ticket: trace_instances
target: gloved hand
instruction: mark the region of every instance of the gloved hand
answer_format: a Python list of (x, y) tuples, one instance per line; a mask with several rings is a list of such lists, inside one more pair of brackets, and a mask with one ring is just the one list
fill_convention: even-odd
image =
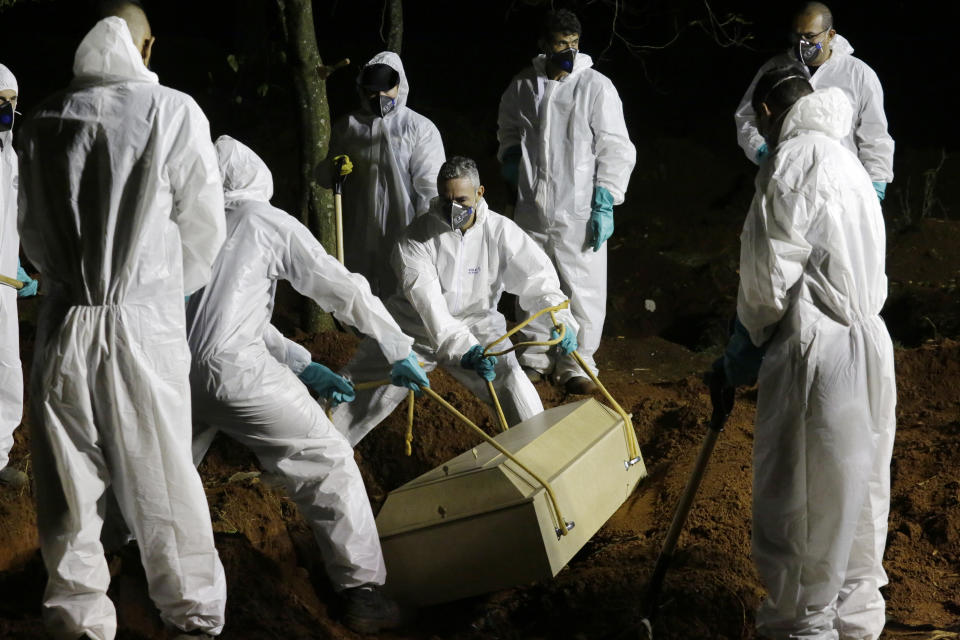
[(614, 229), (613, 214), (613, 195), (604, 187), (596, 184), (593, 195), (591, 215), (588, 224), (588, 237), (593, 246), (593, 251), (597, 252), (605, 241), (612, 235)]
[(765, 142), (757, 151), (755, 156), (755, 160), (758, 165), (769, 155), (768, 145)]
[(497, 356), (483, 356), (483, 347), (479, 345), (473, 345), (461, 358), (461, 366), (466, 369), (472, 369), (476, 371), (479, 376), (491, 382), (495, 379), (496, 375), (494, 369), (497, 360)]
[(329, 399), (333, 407), (343, 402), (350, 402), (356, 398), (352, 382), (335, 373), (328, 368), (316, 362), (311, 362), (298, 376), (305, 384), (321, 397)]
[[(567, 355), (578, 349), (578, 344), (575, 333), (568, 328), (563, 338), (556, 346), (558, 352), (562, 355)], [(551, 332), (550, 340), (556, 340), (560, 334), (558, 329), (554, 328)]]
[(405, 359), (394, 362), (391, 372), (391, 381), (393, 385), (410, 389), (414, 391), (417, 395), (421, 395), (421, 387), (429, 387), (430, 383), (414, 352), (411, 352)]
[(736, 316), (732, 322), (730, 337), (723, 356), (714, 363), (715, 368), (721, 366), (728, 386), (732, 387), (743, 386), (751, 386), (756, 383), (759, 371), (765, 352), (765, 346), (759, 347), (753, 344), (748, 332)]
[(18, 280), (24, 283), (23, 287), (17, 291), (17, 297), (28, 297), (36, 295), (38, 290), (38, 282), (30, 277), (23, 268), (18, 258), (17, 280)]
[(353, 169), (353, 165), (348, 155), (344, 154), (333, 156), (332, 160), (336, 174), (342, 177), (350, 174)]
[(888, 183), (882, 182), (872, 182), (873, 186), (878, 197), (881, 202), (885, 199), (885, 190)]
[(519, 164), (522, 157), (522, 150), (519, 144), (505, 150), (501, 166), (501, 175), (510, 187), (517, 188), (519, 180)]

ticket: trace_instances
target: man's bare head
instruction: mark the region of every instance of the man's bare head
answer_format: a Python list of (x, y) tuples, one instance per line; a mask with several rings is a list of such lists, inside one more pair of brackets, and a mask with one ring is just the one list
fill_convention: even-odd
[(814, 21), (819, 17), (822, 28), (833, 28), (833, 19), (831, 10), (824, 4), (820, 2), (806, 2), (800, 6), (795, 16), (795, 20), (802, 19)]
[(149, 66), (150, 55), (155, 39), (152, 34), (150, 24), (144, 11), (138, 2), (131, 0), (105, 0), (101, 4), (101, 17), (107, 17), (114, 16), (122, 18), (127, 24), (135, 46), (142, 56), (145, 65)]

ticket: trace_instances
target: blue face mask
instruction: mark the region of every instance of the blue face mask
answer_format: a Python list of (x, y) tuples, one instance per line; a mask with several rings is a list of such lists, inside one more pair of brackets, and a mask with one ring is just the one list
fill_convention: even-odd
[(577, 49), (569, 48), (563, 51), (551, 53), (549, 59), (552, 64), (558, 68), (568, 73), (572, 72), (574, 65), (574, 61), (577, 53)]
[(14, 120), (14, 108), (12, 102), (6, 102), (0, 109), (0, 132), (10, 131), (12, 129)]

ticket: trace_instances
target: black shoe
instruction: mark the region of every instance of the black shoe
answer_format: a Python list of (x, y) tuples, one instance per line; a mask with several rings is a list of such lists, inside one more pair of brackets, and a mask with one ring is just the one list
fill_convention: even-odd
[(344, 600), (344, 624), (352, 630), (358, 633), (368, 634), (399, 627), (403, 622), (400, 609), (397, 603), (383, 594), (378, 586), (369, 584), (344, 590), (341, 594)]
[(566, 381), (565, 386), (567, 393), (578, 395), (584, 395), (593, 393), (599, 389), (596, 384), (595, 385), (591, 379), (582, 376), (574, 377)]

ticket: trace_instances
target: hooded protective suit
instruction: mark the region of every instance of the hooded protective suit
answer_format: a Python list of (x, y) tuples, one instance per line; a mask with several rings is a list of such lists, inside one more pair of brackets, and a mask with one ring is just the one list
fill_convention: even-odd
[[(594, 186), (606, 187), (616, 205), (622, 204), (637, 153), (628, 136), (619, 95), (609, 78), (592, 69), (592, 60), (588, 54), (577, 53), (572, 72), (557, 82), (546, 77), (546, 56), (538, 55), (531, 66), (516, 76), (501, 97), (498, 121), (499, 158), (502, 162), (507, 151), (519, 145), (522, 150), (518, 179), (518, 196), (514, 219), (548, 254), (556, 267), (563, 290), (570, 297), (571, 309), (580, 326), (578, 352), (596, 373), (593, 356), (600, 343), (605, 316), (607, 264), (606, 243), (595, 253), (587, 238)], [(528, 349), (519, 357), (523, 365), (546, 373), (551, 367), (551, 357), (541, 349)], [(561, 383), (581, 373), (572, 359), (557, 360), (555, 373)], [(548, 322), (532, 323), (530, 339), (541, 341), (549, 338)]]
[(755, 86), (762, 75), (770, 69), (793, 64), (803, 69), (814, 89), (837, 87), (847, 96), (853, 110), (852, 128), (840, 139), (843, 145), (858, 157), (873, 182), (889, 183), (893, 181), (894, 142), (887, 130), (887, 121), (883, 106), (883, 91), (876, 73), (865, 63), (852, 55), (854, 49), (843, 36), (836, 35), (832, 42), (832, 54), (811, 76), (808, 67), (800, 64), (793, 49), (773, 57), (760, 68), (743, 97), (735, 113), (738, 143), (751, 161), (757, 163), (757, 152), (765, 142), (755, 123), (755, 114), (751, 104)]
[(223, 626), (226, 585), (213, 537), (206, 497), (190, 453), (189, 351), (186, 340), (183, 296), (204, 285), (224, 237), (223, 195), (207, 121), (191, 97), (158, 84), (157, 76), (146, 69), (123, 19), (112, 17), (99, 21), (79, 45), (74, 62), (74, 81), (69, 89), (44, 101), (22, 128), (19, 223), (24, 250), (48, 283), (48, 294), (41, 309), (33, 370), (33, 459), (41, 549), (49, 576), (43, 615), (54, 637), (112, 639), (117, 628), (113, 606), (105, 593), (110, 579), (100, 540), (105, 490), (111, 485), (124, 519), (138, 540), (151, 596), (167, 624), (217, 634)]
[[(431, 371), (438, 363), (481, 399), (490, 402), (486, 383), (476, 372), (460, 367), (460, 358), (474, 345), (485, 346), (506, 333), (506, 320), (496, 307), (504, 290), (518, 296), (520, 306), (531, 313), (566, 301), (552, 264), (542, 250), (512, 221), (490, 210), (482, 197), (476, 207), (476, 222), (465, 232), (452, 229), (439, 197), (433, 200), (428, 213), (415, 219), (401, 237), (391, 258), (403, 290), (386, 303), (403, 330), (417, 339), (414, 348), (425, 369)], [(394, 410), (407, 394), (405, 389), (392, 386), (357, 392), (357, 400), (337, 407), (333, 413), (334, 424), (354, 445)], [(544, 410), (537, 391), (521, 369), (514, 352), (497, 358), (493, 383), (509, 425), (515, 424)], [(386, 363), (365, 340), (342, 374), (359, 382), (383, 377)], [(580, 328), (567, 310), (558, 313), (558, 319), (575, 332)], [(497, 345), (497, 351), (511, 347), (509, 340)]]
[(226, 200), (227, 239), (213, 267), (212, 280), (202, 292), (191, 297), (188, 310), (189, 341), (194, 358), (191, 377), (197, 438), (194, 444), (195, 463), (199, 463), (218, 429), (254, 450), (264, 469), (282, 477), (290, 494), (313, 529), (331, 581), (339, 589), (384, 582), (386, 574), (371, 508), (352, 450), (296, 376), (312, 361), (307, 349), (286, 339), (270, 323), (277, 280), (288, 280), (296, 290), (376, 339), (385, 358), (392, 363), (409, 355), (413, 340), (403, 333), (360, 275), (352, 274), (327, 253), (309, 231), (292, 216), (268, 204), (274, 190), (270, 171), (253, 151), (226, 135), (216, 141)]
[(345, 182), (343, 198), (344, 252), (345, 263), (349, 270), (365, 275), (374, 293), (386, 297), (395, 293), (397, 283), (388, 261), (395, 240), (415, 216), (426, 211), (432, 198), (437, 195), (436, 180), (445, 155), (440, 133), (430, 120), (406, 106), (409, 93), (409, 85), (399, 56), (392, 52), (382, 52), (373, 57), (367, 64), (386, 64), (399, 73), (399, 91), (394, 109), (381, 118), (364, 109), (358, 110), (337, 121), (332, 130), (330, 147), (332, 154), (348, 154), (355, 168)]
[[(16, 289), (0, 285), (0, 470), (8, 464), (8, 457), (14, 442), (12, 434), (21, 421), (23, 388), (22, 371), (19, 353), (19, 339)], [(17, 273), (19, 238), (17, 231), (17, 203), (18, 159), (12, 144), (12, 131), (0, 132), (0, 273), (14, 279)], [(18, 90), (16, 78), (5, 65), (0, 64), (0, 90)]]
[(757, 570), (770, 595), (757, 614), (758, 630), (769, 638), (876, 639), (884, 625), (884, 601), (878, 589), (888, 582), (881, 563), (887, 530), (890, 462), (895, 428), (895, 386), (892, 344), (879, 313), (886, 297), (884, 224), (878, 199), (859, 160), (840, 143), (850, 130), (851, 108), (841, 89), (831, 88), (800, 98), (785, 117), (778, 147), (758, 173), (756, 194), (741, 234), (740, 287), (736, 312), (757, 346), (770, 339), (760, 371), (754, 446), (753, 554)]

